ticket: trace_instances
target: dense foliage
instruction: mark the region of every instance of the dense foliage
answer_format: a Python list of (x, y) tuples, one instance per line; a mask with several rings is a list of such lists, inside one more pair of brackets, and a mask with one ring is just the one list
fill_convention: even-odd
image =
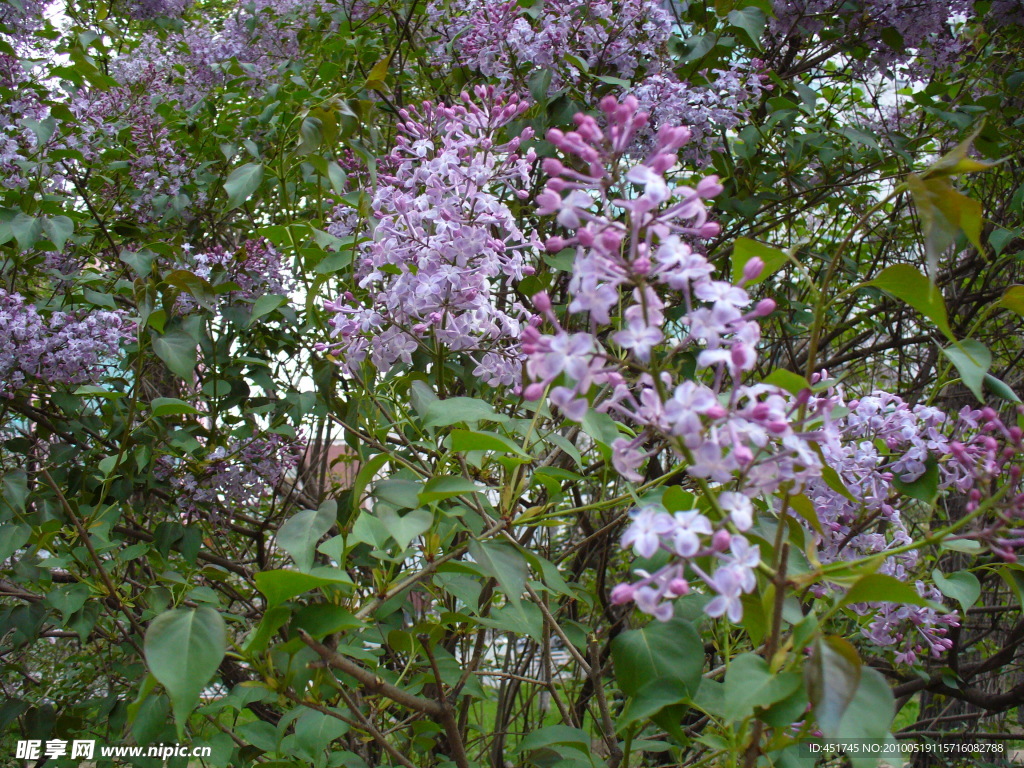
[[(1024, 632), (1022, 374), (1024, 179), (1021, 172), (1024, 5), (1018, 0), (273, 0), (0, 0), (0, 755), (15, 757), (18, 742), (207, 746), (207, 758), (171, 757), (168, 766), (597, 766), (812, 766), (820, 739), (1003, 744), (1024, 694), (1018, 647)], [(914, 765), (1000, 764), (997, 754), (934, 749), (913, 754)], [(97, 758), (99, 764), (162, 765), (156, 757)], [(50, 764), (79, 765), (56, 746)]]

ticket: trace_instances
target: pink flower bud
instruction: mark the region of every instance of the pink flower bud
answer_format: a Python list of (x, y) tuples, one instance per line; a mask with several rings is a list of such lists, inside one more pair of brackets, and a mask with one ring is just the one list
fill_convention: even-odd
[(566, 169), (563, 163), (559, 159), (549, 157), (544, 159), (542, 163), (543, 172), (549, 176), (558, 176), (564, 173)]
[(547, 251), (552, 252), (556, 252), (560, 251), (566, 247), (567, 243), (565, 238), (558, 236), (551, 236), (546, 242), (545, 246)]
[(675, 596), (682, 596), (687, 594), (691, 591), (688, 582), (682, 578), (675, 578), (670, 581), (668, 585), (668, 592)]
[(742, 272), (744, 281), (747, 282), (757, 279), (763, 271), (766, 263), (760, 258), (756, 256), (747, 261)]
[(648, 165), (655, 173), (660, 175), (664, 173), (675, 165), (677, 161), (677, 156), (672, 153), (659, 153), (648, 161)]
[(712, 538), (712, 549), (716, 552), (723, 552), (728, 549), (731, 541), (731, 536), (728, 531), (724, 529), (717, 530)]
[(707, 222), (698, 229), (699, 236), (705, 238), (716, 237), (721, 231), (721, 227), (719, 223), (715, 222)]
[(760, 317), (765, 317), (774, 312), (777, 306), (776, 302), (770, 298), (764, 298), (756, 306), (754, 312), (755, 316)]
[(523, 392), (524, 399), (530, 401), (535, 401), (540, 399), (543, 395), (545, 387), (541, 382), (534, 382), (526, 387)]
[(714, 197), (722, 192), (724, 188), (719, 182), (719, 178), (714, 174), (703, 179), (697, 184), (696, 191), (699, 196), (706, 199)]
[(715, 404), (709, 407), (703, 412), (709, 419), (722, 419), (727, 415), (727, 411), (721, 404)]
[(540, 291), (532, 296), (533, 303), (537, 310), (543, 313), (547, 313), (551, 310), (552, 304), (550, 298), (546, 292)]
[(615, 586), (612, 590), (610, 596), (610, 601), (615, 605), (623, 605), (629, 603), (634, 599), (635, 589), (632, 585), (623, 583)]

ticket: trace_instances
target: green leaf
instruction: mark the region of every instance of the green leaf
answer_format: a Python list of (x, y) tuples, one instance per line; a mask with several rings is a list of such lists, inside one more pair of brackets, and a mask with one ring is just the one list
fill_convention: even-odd
[[(63, 622), (67, 623), (73, 614), (82, 608), (91, 595), (91, 589), (85, 584), (79, 583), (71, 585), (62, 585), (52, 590), (46, 597), (46, 601), (61, 613)], [(1, 561), (7, 557), (0, 557)]]
[(376, 63), (371, 69), (364, 84), (364, 88), (382, 91), (387, 91), (386, 79), (391, 61), (392, 55), (388, 54)]
[(973, 142), (976, 140), (984, 126), (984, 122), (982, 120), (966, 139), (962, 141), (933, 164), (921, 176), (925, 178), (962, 174), (983, 171), (995, 167), (1005, 161), (998, 161), (994, 163), (986, 162), (969, 157)]
[(31, 535), (31, 529), (28, 525), (20, 524), (8, 523), (0, 526), (0, 563), (6, 561), (12, 554), (26, 545), (30, 539)]
[(198, 703), (200, 693), (216, 671), (225, 655), (226, 647), (226, 635), (224, 622), (217, 610), (204, 606), (196, 609), (179, 608), (162, 613), (151, 623), (145, 634), (144, 653), (147, 665), (153, 675), (166, 689), (171, 699), (175, 718), (181, 734), (187, 716)]
[(200, 410), (180, 399), (159, 397), (161, 398), (154, 398), (151, 404), (151, 412), (154, 417), (158, 417), (170, 415), (191, 414), (202, 414)]
[(481, 493), (487, 490), (471, 480), (460, 477), (436, 477), (427, 482), (417, 497), (418, 502), (415, 506), (427, 504), (467, 493)]
[(323, 141), (323, 123), (319, 118), (308, 115), (302, 119), (300, 126), (300, 140), (299, 144), (294, 151), (294, 155), (299, 156), (308, 154), (318, 149), (321, 145)]
[(818, 723), (826, 737), (836, 737), (844, 714), (854, 698), (861, 680), (862, 665), (855, 649), (850, 643), (838, 636), (828, 636), (815, 641), (813, 652), (804, 669), (804, 675), (810, 701), (814, 708)]
[(469, 554), (485, 574), (497, 580), (509, 603), (516, 608), (520, 605), (528, 573), (526, 560), (516, 547), (506, 542), (482, 541), (474, 539), (470, 541), (468, 550)]
[(198, 357), (197, 344), (190, 334), (183, 329), (173, 329), (162, 335), (154, 336), (152, 343), (153, 351), (167, 366), (173, 373), (191, 383)]
[(319, 761), (332, 742), (346, 733), (349, 728), (348, 724), (342, 720), (317, 711), (307, 709), (296, 719), (294, 727), (294, 738), (299, 754), (314, 762)]
[(346, 176), (344, 172), (336, 161), (333, 160), (328, 162), (328, 177), (332, 188), (336, 194), (340, 195), (344, 194), (347, 181)]
[(582, 430), (599, 443), (608, 447), (621, 435), (613, 418), (606, 413), (601, 413), (589, 408), (581, 423)]
[(677, 705), (690, 697), (686, 684), (679, 680), (673, 679), (666, 680), (656, 679), (646, 683), (632, 696), (628, 700), (620, 715), (616, 724), (616, 733), (620, 734), (625, 732), (633, 723), (650, 719), (666, 708)]
[(1008, 402), (1021, 403), (1020, 397), (1006, 383), (992, 375), (987, 373), (984, 378), (985, 384), (992, 393)]
[(960, 374), (963, 384), (984, 404), (984, 395), (982, 386), (992, 361), (991, 353), (982, 343), (972, 339), (966, 339), (954, 346), (942, 348), (942, 352), (954, 365)]
[(1024, 318), (1024, 286), (1018, 285), (1014, 285), (1007, 289), (999, 301), (999, 305), (1014, 312)]
[(376, 516), (386, 528), (389, 534), (403, 551), (407, 548), (412, 540), (429, 530), (433, 523), (433, 515), (425, 509), (415, 509), (401, 516), (394, 510), (384, 508), (379, 511)]
[(256, 320), (272, 312), (281, 306), (288, 303), (288, 297), (279, 295), (265, 295), (259, 297), (253, 305), (252, 311), (248, 320), (247, 325), (251, 326)]
[(353, 483), (351, 491), (352, 511), (356, 511), (361, 508), (363, 501), (363, 494), (366, 487), (376, 474), (388, 462), (388, 456), (385, 452), (374, 456), (363, 464), (360, 468)]
[(772, 674), (766, 660), (752, 652), (735, 657), (729, 664), (726, 672), (723, 705), (723, 716), (727, 722), (738, 722), (752, 715), (757, 707), (765, 708), (784, 699), (796, 691), (801, 685), (801, 676), (792, 672)]
[(233, 171), (224, 183), (224, 188), (228, 195), (228, 206), (227, 210), (231, 210), (243, 204), (258, 188), (263, 178), (264, 170), (262, 163), (248, 163)]
[[(833, 734), (825, 733), (826, 736), (846, 740), (862, 739), (877, 742), (883, 742), (891, 739), (889, 732), (895, 712), (894, 696), (884, 676), (876, 670), (868, 666), (863, 666), (856, 689), (845, 710)], [(862, 762), (868, 765), (876, 765), (879, 758), (875, 755), (867, 758), (853, 758), (853, 762)]]
[(337, 518), (337, 503), (333, 500), (327, 500), (316, 510), (308, 509), (301, 511), (290, 518), (280, 527), (276, 537), (276, 543), (290, 555), (300, 571), (308, 571), (314, 563), (316, 543), (335, 525)]
[(790, 505), (817, 533), (824, 536), (823, 530), (815, 506), (806, 495), (802, 494), (788, 496)]
[(531, 732), (521, 741), (516, 749), (517, 752), (525, 752), (553, 745), (568, 745), (576, 747), (585, 752), (589, 752), (590, 746), (590, 736), (581, 729), (563, 725), (551, 725)]
[(924, 502), (928, 504), (933, 504), (937, 498), (939, 487), (939, 476), (938, 463), (932, 456), (925, 461), (926, 467), (925, 472), (918, 478), (912, 482), (906, 482), (897, 477), (892, 478), (894, 487), (904, 495)]
[(907, 180), (923, 229), (929, 276), (934, 280), (938, 270), (938, 262), (943, 252), (954, 242), (958, 231), (962, 231), (973, 246), (980, 252), (984, 252), (980, 241), (982, 218), (981, 204), (955, 190), (943, 176), (927, 177), (909, 174)]
[(313, 568), (309, 573), (287, 570), (263, 571), (255, 575), (256, 588), (266, 596), (268, 609), (280, 604), (293, 597), (323, 586), (351, 586), (352, 582), (346, 573), (339, 569), (327, 567)]
[(42, 223), (42, 227), (47, 237), (54, 245), (58, 251), (63, 250), (66, 243), (74, 231), (74, 225), (72, 220), (65, 216), (57, 216), (52, 218), (44, 219)]
[(41, 235), (43, 230), (43, 221), (19, 211), (9, 223), (10, 228), (21, 250), (26, 251), (32, 248)]
[(24, 469), (18, 468), (5, 472), (0, 481), (0, 490), (2, 490), (2, 498), (6, 506), (18, 512), (24, 512), (29, 493), (28, 482), (28, 476)]
[(462, 452), (478, 450), (517, 455), (526, 458), (530, 458), (514, 441), (502, 435), (493, 432), (483, 431), (453, 430), (450, 436), (450, 446), (453, 451)]
[(886, 268), (877, 278), (867, 284), (878, 288), (912, 306), (933, 323), (948, 338), (955, 343), (956, 341), (948, 322), (948, 318), (942, 295), (937, 287), (914, 267), (906, 264), (897, 264)]
[(350, 629), (362, 628), (365, 624), (346, 608), (329, 603), (313, 603), (304, 606), (297, 611), (293, 620), (293, 625), (302, 628), (315, 638), (321, 638), (327, 635)]
[(399, 477), (382, 479), (375, 484), (372, 494), (374, 498), (399, 508), (407, 508), (411, 509), (420, 506), (419, 494), (423, 487), (422, 482)]
[(957, 600), (965, 611), (974, 605), (981, 596), (981, 584), (977, 577), (969, 571), (965, 570), (958, 571), (947, 576), (943, 575), (938, 569), (933, 569), (932, 574), (933, 581), (942, 594), (950, 598)]
[(729, 12), (728, 19), (732, 25), (744, 31), (751, 43), (756, 49), (761, 50), (761, 37), (763, 33), (766, 21), (766, 15), (761, 9), (754, 6), (747, 7)]
[(483, 421), (502, 422), (508, 421), (508, 417), (503, 414), (496, 413), (490, 404), (482, 400), (465, 397), (457, 397), (444, 400), (438, 400), (428, 405), (424, 419), (424, 427), (436, 427), (449, 426), (457, 423)]
[(783, 369), (776, 369), (763, 380), (763, 383), (778, 387), (794, 395), (798, 395), (802, 391), (806, 389), (810, 389), (811, 385), (805, 377), (799, 374)]
[[(628, 697), (638, 699), (637, 712), (643, 712), (650, 709), (660, 700), (667, 700), (681, 690), (690, 696), (695, 695), (700, 685), (704, 659), (704, 644), (691, 623), (678, 616), (667, 622), (654, 622), (641, 629), (622, 632), (612, 642), (612, 655), (616, 680), (623, 693)], [(679, 722), (686, 708), (681, 705), (669, 705), (651, 717), (654, 721), (680, 738)], [(658, 685), (668, 689), (658, 693)]]
[(838, 604), (842, 606), (859, 603), (884, 602), (902, 603), (928, 607), (932, 605), (929, 601), (919, 595), (915, 588), (910, 584), (887, 574), (873, 573), (862, 577), (847, 591)]

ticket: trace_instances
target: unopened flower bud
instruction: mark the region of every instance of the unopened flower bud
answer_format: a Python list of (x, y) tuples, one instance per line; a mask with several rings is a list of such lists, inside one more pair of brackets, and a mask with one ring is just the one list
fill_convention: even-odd
[(689, 593), (690, 589), (688, 582), (684, 579), (678, 577), (671, 580), (668, 585), (668, 592), (675, 596), (683, 596)]
[(538, 400), (543, 396), (544, 390), (544, 385), (539, 382), (534, 382), (526, 387), (523, 392), (524, 399), (528, 401), (534, 401)]
[(552, 236), (545, 242), (545, 248), (550, 252), (556, 252), (560, 251), (566, 247), (567, 243), (565, 238), (558, 236)]
[(615, 605), (623, 605), (632, 601), (635, 593), (635, 589), (632, 585), (623, 583), (615, 586), (612, 590), (610, 596), (610, 601)]
[(756, 280), (762, 273), (766, 263), (760, 258), (756, 256), (747, 261), (743, 268), (743, 278), (745, 282)]
[(731, 536), (728, 531), (724, 529), (720, 529), (713, 535), (711, 544), (712, 548), (715, 552), (723, 552), (728, 549), (731, 541)]
[(560, 176), (566, 169), (563, 163), (559, 160), (555, 158), (545, 158), (542, 163), (543, 172), (549, 176)]

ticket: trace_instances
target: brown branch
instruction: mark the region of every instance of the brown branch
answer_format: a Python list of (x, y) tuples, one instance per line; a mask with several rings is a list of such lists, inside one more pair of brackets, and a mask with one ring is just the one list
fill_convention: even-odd
[(381, 695), (401, 705), (420, 712), (438, 721), (444, 716), (444, 706), (440, 703), (410, 693), (388, 682), (340, 654), (312, 638), (305, 630), (299, 629), (298, 632), (303, 642), (316, 652), (327, 666), (340, 671), (356, 679), (368, 692)]

